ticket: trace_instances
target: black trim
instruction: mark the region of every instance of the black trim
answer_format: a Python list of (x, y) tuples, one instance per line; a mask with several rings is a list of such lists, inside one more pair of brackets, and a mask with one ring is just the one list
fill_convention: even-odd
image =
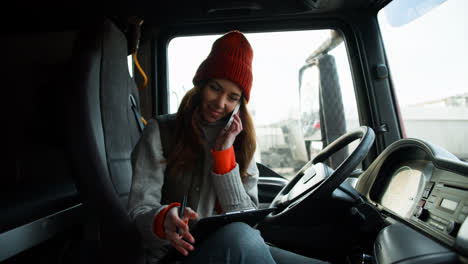
[(35, 246), (51, 238), (58, 233), (82, 222), (83, 216), (83, 209), (81, 204), (80, 204), (42, 218), (35, 221), (0, 234), (0, 261), (5, 260), (17, 254)]
[(376, 141), (376, 149), (377, 153), (381, 153), (384, 149), (392, 143), (402, 138), (393, 94), (390, 87), (390, 78), (382, 80), (374, 78), (373, 73), (373, 66), (380, 64), (388, 65), (385, 56), (384, 49), (377, 20), (376, 13), (366, 13), (355, 20), (356, 29), (359, 48), (363, 67), (362, 70), (368, 83), (367, 87), (368, 103), (369, 104), (371, 127), (377, 128), (383, 125), (387, 125), (388, 131), (377, 136)]

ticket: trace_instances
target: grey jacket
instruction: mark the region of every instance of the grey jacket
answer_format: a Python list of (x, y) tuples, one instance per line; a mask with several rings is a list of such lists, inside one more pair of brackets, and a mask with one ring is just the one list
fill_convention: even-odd
[(169, 242), (158, 237), (153, 231), (154, 220), (158, 213), (167, 207), (169, 203), (181, 201), (184, 194), (189, 193), (188, 206), (197, 211), (200, 218), (216, 214), (215, 207), (216, 198), (218, 199), (222, 209), (226, 212), (250, 208), (256, 208), (258, 204), (258, 196), (257, 183), (259, 174), (255, 161), (251, 161), (246, 173), (252, 175), (246, 178), (245, 182), (241, 181), (238, 165), (231, 171), (223, 175), (219, 175), (212, 172), (213, 162), (210, 151), (220, 130), (226, 122), (221, 120), (213, 124), (202, 123), (202, 129), (207, 143), (204, 147), (204, 153), (200, 153), (199, 166), (194, 171), (182, 172), (171, 178), (165, 174), (166, 166), (162, 140), (174, 142), (173, 138), (162, 138), (162, 133), (167, 137), (171, 137), (174, 133), (168, 133), (167, 128), (174, 124), (165, 122), (175, 122), (174, 115), (158, 121), (154, 119), (150, 120), (144, 130), (142, 136), (132, 152), (133, 175), (128, 207), (130, 216), (135, 222), (141, 234), (149, 254), (147, 262), (156, 263), (167, 253), (170, 246)]

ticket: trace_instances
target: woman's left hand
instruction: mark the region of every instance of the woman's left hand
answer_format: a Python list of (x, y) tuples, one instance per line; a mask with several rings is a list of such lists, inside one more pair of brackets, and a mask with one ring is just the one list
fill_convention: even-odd
[(214, 149), (214, 151), (220, 151), (225, 150), (231, 147), (233, 144), (238, 134), (243, 130), (242, 123), (238, 113), (233, 116), (235, 117), (234, 118), (232, 123), (224, 135), (222, 132), (218, 135)]

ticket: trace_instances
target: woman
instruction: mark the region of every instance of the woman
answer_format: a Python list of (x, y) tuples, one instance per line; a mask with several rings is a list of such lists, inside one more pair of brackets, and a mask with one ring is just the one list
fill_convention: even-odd
[[(129, 203), (129, 215), (134, 219), (149, 252), (148, 262), (157, 263), (166, 260), (171, 248), (175, 248), (181, 255), (184, 263), (230, 263), (275, 263), (271, 254), (297, 257), (296, 262), (310, 259), (277, 249), (271, 249), (265, 244), (258, 231), (243, 223), (235, 223), (224, 226), (196, 245), (190, 230), (188, 221), (226, 212), (258, 207), (257, 185), (258, 171), (253, 157), (256, 147), (254, 127), (246, 106), (249, 100), (252, 81), (252, 65), (253, 51), (248, 41), (243, 34), (234, 30), (216, 40), (209, 55), (200, 65), (193, 79), (194, 87), (184, 97), (176, 115), (165, 115), (149, 122), (132, 154), (133, 177)], [(178, 215), (179, 203), (186, 195), (188, 207), (184, 211), (181, 219)], [(226, 127), (228, 120), (238, 104), (239, 112), (235, 113), (231, 125)]]

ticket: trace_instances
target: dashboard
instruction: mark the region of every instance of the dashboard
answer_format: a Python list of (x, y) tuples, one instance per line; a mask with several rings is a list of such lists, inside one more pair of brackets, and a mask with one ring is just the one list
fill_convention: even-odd
[[(381, 212), (389, 226), (393, 224), (403, 225), (412, 231), (387, 233), (376, 242), (380, 248), (393, 248), (384, 244), (396, 241), (411, 243), (411, 238), (429, 244), (422, 249), (437, 248), (428, 245), (435, 243), (445, 249), (447, 254), (451, 253), (464, 258), (468, 257), (468, 164), (461, 161), (451, 153), (437, 146), (419, 139), (403, 139), (391, 145), (383, 152), (379, 156), (360, 177), (356, 185), (356, 190)], [(436, 252), (416, 251), (394, 252), (393, 256), (400, 255), (404, 258), (414, 258), (419, 254), (426, 256)], [(391, 230), (401, 230), (394, 227)], [(421, 240), (421, 235), (427, 239)], [(401, 240), (402, 235), (405, 239)]]
[(380, 195), (376, 196), (376, 202), (380, 204), (384, 207), (392, 211), (401, 216), (409, 217), (418, 203), (417, 198), (424, 188), (431, 172), (431, 163), (423, 160), (412, 160), (400, 163), (390, 170), (390, 174), (385, 179), (385, 188)]

